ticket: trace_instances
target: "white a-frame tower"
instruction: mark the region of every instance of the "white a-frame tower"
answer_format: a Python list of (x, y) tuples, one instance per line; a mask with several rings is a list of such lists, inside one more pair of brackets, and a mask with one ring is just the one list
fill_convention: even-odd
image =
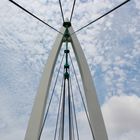
[[(63, 22), (64, 22), (62, 27), (60, 31), (59, 31), (24, 8), (13, 0), (8, 0), (18, 7), (27, 13), (41, 22), (59, 33), (55, 41), (53, 46), (43, 73), (38, 92), (36, 97), (35, 100), (28, 125), (27, 132), (26, 130), (25, 140), (40, 140), (42, 130), (44, 123), (46, 105), (48, 100), (48, 96), (55, 65), (62, 45), (62, 43), (66, 42), (67, 46), (69, 41), (70, 42), (75, 54), (78, 65), (80, 72), (84, 90), (87, 109), (88, 119), (90, 121), (90, 125), (92, 132), (93, 140), (108, 140), (106, 131), (102, 115), (99, 104), (97, 99), (96, 92), (94, 85), (88, 65), (84, 54), (79, 42), (75, 33), (78, 32), (83, 29), (104, 17), (110, 13), (116, 10), (122, 6), (123, 5), (129, 2), (131, 0), (126, 0), (114, 8), (109, 11), (86, 25), (75, 31), (73, 29), (71, 25), (71, 22), (76, 0), (74, 0), (73, 6), (71, 14), (70, 21), (65, 22), (64, 20), (64, 16), (62, 7), (61, 0), (59, 0), (59, 3), (61, 11)], [(69, 72), (68, 74), (69, 65), (67, 65), (67, 60), (69, 51), (66, 47), (65, 54), (66, 52), (66, 61), (64, 79), (68, 81), (68, 86), (69, 84)], [(59, 140), (64, 140), (64, 134), (62, 134)], [(70, 105), (69, 106), (69, 115), (71, 110)], [(71, 125), (70, 118), (69, 119), (69, 126)], [(69, 140), (73, 140), (70, 135)], [(72, 101), (69, 97), (69, 103)], [(64, 128), (63, 126), (62, 133), (63, 133)], [(63, 120), (64, 118), (64, 112), (63, 114)], [(69, 131), (70, 129), (72, 127), (69, 127)], [(63, 98), (65, 100), (64, 95)], [(64, 122), (63, 125), (64, 127)], [(69, 92), (68, 95), (69, 96)]]
[(87, 107), (88, 112), (92, 130), (93, 130), (94, 136), (94, 140), (108, 140), (105, 127), (100, 108), (97, 98), (95, 89), (90, 71), (84, 54), (80, 44), (77, 38), (76, 34), (73, 34), (74, 32), (70, 22), (65, 22), (63, 26), (60, 31), (63, 34), (58, 34), (53, 46), (43, 73), (38, 92), (36, 97), (35, 100), (32, 111), (28, 126), (25, 137), (25, 140), (39, 140), (40, 134), (41, 129), (43, 122), (47, 100), (53, 73), (56, 61), (61, 47), (63, 42), (67, 41), (71, 42), (78, 64), (80, 71), (83, 84)]

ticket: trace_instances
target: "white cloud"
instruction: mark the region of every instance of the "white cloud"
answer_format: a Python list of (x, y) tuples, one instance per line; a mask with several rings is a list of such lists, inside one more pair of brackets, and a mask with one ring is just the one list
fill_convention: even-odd
[(140, 133), (138, 133), (140, 130), (140, 108), (139, 110), (140, 102), (140, 98), (136, 96), (132, 95), (134, 96), (114, 96), (109, 99), (102, 107), (102, 110), (109, 137), (109, 140), (139, 140), (140, 138)]

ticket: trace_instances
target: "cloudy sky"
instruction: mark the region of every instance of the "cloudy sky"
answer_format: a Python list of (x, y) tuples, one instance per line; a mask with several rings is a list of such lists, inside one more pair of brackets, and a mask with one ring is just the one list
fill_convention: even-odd
[[(96, 88), (97, 94), (101, 107), (109, 139), (110, 140), (140, 140), (140, 108), (139, 110), (140, 102), (140, 49), (140, 0), (131, 0), (131, 1), (116, 11), (99, 21), (78, 33), (76, 33), (83, 49), (89, 65)], [(36, 94), (42, 72), (52, 45), (57, 33), (24, 12), (12, 4), (7, 0), (1, 0), (0, 5), (0, 140), (23, 140), (25, 133), (34, 98)], [(122, 2), (124, 0), (77, 0), (72, 22), (73, 27), (75, 30), (83, 26)], [(58, 0), (15, 0), (20, 4), (30, 11), (38, 16), (59, 30), (62, 25), (62, 20), (58, 2)], [(89, 131), (82, 129), (86, 124), (86, 120), (84, 119), (83, 110), (78, 111), (78, 120), (81, 121), (81, 132), (84, 134), (83, 139), (89, 137)], [(62, 3), (65, 17), (69, 17), (72, 5), (72, 0), (62, 0)], [(49, 129), (45, 131), (47, 136), (49, 136), (51, 140), (52, 128)], [(48, 119), (53, 119), (55, 114), (54, 108), (52, 106), (51, 117)], [(76, 106), (81, 105), (78, 102)], [(56, 102), (54, 98), (54, 100), (54, 105)]]

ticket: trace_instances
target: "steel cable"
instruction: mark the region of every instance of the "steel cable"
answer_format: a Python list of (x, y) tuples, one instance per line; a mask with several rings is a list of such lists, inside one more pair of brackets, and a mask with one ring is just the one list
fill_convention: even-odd
[(69, 53), (71, 63), (72, 65), (73, 70), (76, 80), (80, 94), (82, 101), (85, 112), (86, 116), (87, 117), (90, 128), (93, 138), (95, 140), (95, 138), (94, 133), (92, 129), (90, 120), (86, 106), (84, 102), (84, 100), (80, 86), (76, 73), (76, 70), (75, 70), (73, 62), (70, 54)]
[(52, 91), (52, 92), (49, 103), (48, 102), (48, 107), (45, 115), (44, 120), (42, 124), (42, 125), (39, 136), (38, 140), (40, 140), (43, 129), (48, 115), (49, 110), (52, 100), (54, 93), (54, 89), (55, 91), (56, 84), (58, 80), (58, 78), (62, 64), (64, 58), (64, 54), (63, 54), (60, 64), (57, 74), (54, 85)]
[(74, 0), (72, 9), (70, 19), (70, 23), (72, 20), (73, 14), (75, 6), (76, 0)]
[(70, 95), (71, 97), (70, 92), (70, 83), (69, 79), (67, 80), (68, 84), (68, 104), (69, 118), (69, 140), (72, 140), (72, 124), (71, 111), (71, 99)]
[(62, 125), (60, 131), (61, 129), (60, 136), (60, 140), (64, 140), (64, 132), (65, 118), (65, 98), (66, 94), (65, 96), (66, 85), (66, 81), (64, 78), (64, 83), (63, 94), (62, 107), (62, 111), (61, 109), (62, 116), (60, 122), (62, 122)]
[(76, 128), (77, 140), (79, 140), (79, 135), (78, 126), (76, 114), (76, 111), (74, 99), (73, 90), (71, 82), (71, 78), (70, 77), (70, 82), (71, 94), (72, 92), (71, 96), (72, 102), (73, 112), (75, 123)]
[(35, 15), (30, 12), (17, 3), (15, 1), (11, 0), (9, 0), (9, 1), (24, 11), (38, 20), (52, 29), (59, 33), (63, 35), (63, 33), (62, 33), (47, 23), (41, 19), (39, 18)]
[(60, 98), (58, 110), (57, 115), (56, 125), (55, 130), (54, 136), (54, 140), (56, 140), (57, 131), (58, 127), (58, 125), (60, 114), (61, 104), (62, 100), (63, 86), (64, 79), (62, 79), (61, 89)]
[(65, 21), (64, 18), (63, 10), (62, 7), (61, 0), (59, 0), (59, 4), (61, 12), (63, 23)]
[(87, 24), (79, 29), (73, 32), (71, 35), (78, 32), (92, 24), (102, 18), (114, 11), (125, 4), (131, 0), (127, 0), (125, 1), (114, 8), (101, 16)]

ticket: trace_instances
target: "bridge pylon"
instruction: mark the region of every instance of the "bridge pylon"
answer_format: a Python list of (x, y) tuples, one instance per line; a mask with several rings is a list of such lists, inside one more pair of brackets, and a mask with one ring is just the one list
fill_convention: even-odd
[(93, 140), (108, 140), (106, 131), (102, 115), (98, 101), (95, 88), (94, 85), (90, 71), (83, 51), (76, 35), (70, 22), (64, 22), (63, 26), (61, 27), (60, 32), (63, 34), (58, 34), (54, 43), (46, 64), (42, 76), (39, 87), (38, 92), (36, 96), (31, 114), (29, 121), (28, 126), (25, 137), (25, 140), (40, 140), (40, 133), (42, 128), (45, 111), (46, 105), (48, 100), (48, 96), (52, 79), (52, 76), (54, 72), (54, 68), (61, 48), (63, 42), (67, 42), (67, 41), (71, 43), (78, 65), (80, 72), (84, 90), (85, 95), (86, 99), (87, 109), (89, 117), (91, 124), (91, 129), (93, 130), (94, 136)]

